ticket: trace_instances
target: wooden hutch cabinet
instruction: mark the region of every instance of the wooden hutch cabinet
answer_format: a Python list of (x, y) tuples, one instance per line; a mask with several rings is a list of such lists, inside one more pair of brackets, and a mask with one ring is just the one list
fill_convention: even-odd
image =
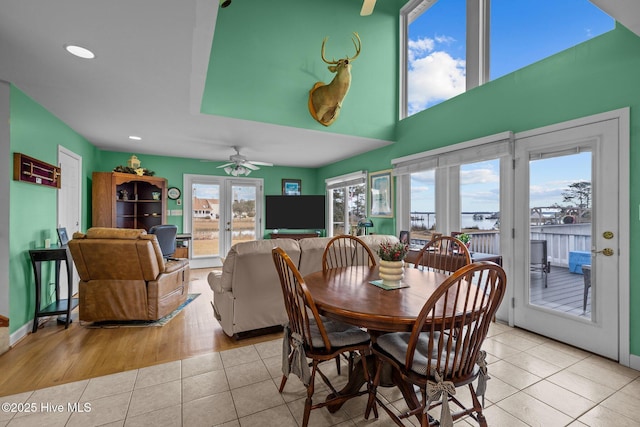
[(132, 174), (115, 172), (94, 172), (92, 176), (92, 226), (101, 227), (128, 228), (149, 230), (151, 226), (165, 224), (166, 206), (167, 179), (153, 176), (140, 176)]

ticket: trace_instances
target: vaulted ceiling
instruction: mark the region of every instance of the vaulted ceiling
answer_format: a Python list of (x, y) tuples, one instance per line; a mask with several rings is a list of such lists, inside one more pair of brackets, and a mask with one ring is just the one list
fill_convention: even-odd
[[(256, 0), (236, 0), (226, 9), (219, 9), (218, 0), (111, 0), (36, 0), (22, 1), (0, 0), (0, 79), (12, 83), (96, 146), (105, 150), (225, 161), (234, 152), (231, 146), (239, 146), (248, 158), (287, 166), (318, 167), (392, 143), (397, 104), (395, 89), (384, 79), (397, 78), (397, 57), (363, 55), (369, 45), (388, 50), (397, 47), (397, 10), (406, 0), (379, 1), (372, 17), (359, 17), (361, 0), (284, 0), (289, 7)], [(332, 78), (319, 58), (321, 38), (332, 33), (327, 55), (338, 56), (352, 53), (351, 31), (363, 32), (363, 54), (354, 65), (354, 75), (368, 82), (368, 92), (352, 88), (345, 101), (345, 112), (331, 128), (325, 128), (312, 120), (307, 111), (307, 93), (314, 81)], [(591, 0), (599, 7), (640, 35), (640, 3), (635, 0)], [(98, 56), (93, 60), (83, 60), (71, 56), (62, 49), (65, 43), (76, 43), (91, 48)], [(234, 79), (238, 74), (224, 75), (225, 67), (237, 63), (265, 70), (251, 74), (242, 83)], [(251, 100), (234, 97), (241, 85), (255, 87), (255, 98)], [(216, 25), (228, 32), (234, 25), (239, 36), (226, 41)], [(206, 79), (213, 66), (218, 86), (212, 89)], [(132, 142), (128, 135), (142, 136), (142, 141)], [(220, 51), (224, 61), (216, 62), (215, 52)], [(246, 13), (241, 21), (232, 14)]]

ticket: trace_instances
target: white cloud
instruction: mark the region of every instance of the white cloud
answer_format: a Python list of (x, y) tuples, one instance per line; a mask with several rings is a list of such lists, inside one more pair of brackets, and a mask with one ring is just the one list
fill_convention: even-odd
[(427, 38), (422, 38), (417, 40), (409, 40), (408, 45), (408, 54), (409, 64), (415, 61), (416, 57), (422, 57), (434, 50), (435, 44), (435, 40)]
[(461, 170), (460, 175), (460, 180), (462, 185), (476, 184), (495, 183), (499, 182), (499, 177), (494, 170), (490, 169), (475, 169), (473, 170)]
[(415, 173), (411, 173), (412, 187), (417, 186), (421, 184), (425, 184), (432, 187), (435, 183), (435, 170), (428, 170), (424, 171)]
[(408, 97), (408, 109), (410, 114), (420, 111), (437, 102), (448, 99), (465, 91), (466, 85), (466, 64), (464, 60), (454, 58), (448, 53), (443, 50), (436, 50), (437, 44), (449, 44), (455, 41), (452, 37), (438, 36), (434, 39), (424, 38), (416, 40), (410, 40), (408, 46), (408, 86), (409, 90)]

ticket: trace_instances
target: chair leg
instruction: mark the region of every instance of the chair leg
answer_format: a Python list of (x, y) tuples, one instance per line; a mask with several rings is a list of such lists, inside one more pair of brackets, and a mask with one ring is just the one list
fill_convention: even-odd
[(586, 312), (587, 298), (588, 300), (589, 285), (588, 287), (585, 283), (584, 287), (583, 306), (583, 312)]
[(305, 401), (304, 413), (303, 418), (302, 427), (307, 427), (309, 422), (310, 414), (312, 407), (312, 397), (314, 393), (315, 379), (316, 370), (317, 370), (318, 361), (313, 360), (312, 365), (312, 369), (310, 377), (310, 382), (307, 388), (307, 397)]
[[(368, 418), (372, 409), (373, 409), (376, 420), (378, 417), (376, 402), (376, 398), (377, 386), (379, 385), (382, 368), (383, 362), (377, 359), (376, 358), (375, 365), (375, 374), (370, 386), (369, 391), (369, 395), (368, 402), (366, 408), (365, 415), (365, 419), (369, 419)], [(365, 372), (366, 372), (368, 368), (365, 368)]]
[(340, 363), (341, 357), (340, 355), (335, 358), (336, 364), (337, 374), (340, 375), (341, 375), (341, 367)]
[(285, 375), (283, 375), (281, 381), (281, 383), (279, 389), (279, 393), (282, 393), (283, 390), (287, 381), (288, 377)]

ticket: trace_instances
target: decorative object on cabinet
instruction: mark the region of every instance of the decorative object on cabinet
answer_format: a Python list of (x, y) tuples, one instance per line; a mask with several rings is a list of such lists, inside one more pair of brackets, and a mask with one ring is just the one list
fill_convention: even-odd
[(134, 155), (132, 155), (127, 162), (127, 166), (135, 170), (136, 169), (140, 168), (141, 164), (140, 160)]
[(141, 161), (133, 154), (127, 161), (127, 166), (123, 166), (121, 165), (114, 168), (113, 172), (118, 172), (138, 175), (139, 176), (154, 176), (156, 172), (141, 167)]
[(15, 152), (14, 159), (13, 180), (20, 181), (56, 188), (60, 188), (61, 168), (22, 154)]
[(282, 179), (282, 195), (293, 196), (301, 196), (301, 179)]
[[(110, 172), (93, 172), (92, 194), (93, 204), (92, 209), (93, 227), (129, 228), (149, 230), (152, 226), (166, 223), (166, 191), (167, 182), (165, 178), (158, 177), (133, 175), (128, 173)], [(154, 199), (154, 193), (159, 193), (159, 199)]]
[(169, 199), (174, 200), (175, 200), (179, 199), (181, 195), (181, 190), (176, 187), (170, 187), (168, 190), (167, 194)]

